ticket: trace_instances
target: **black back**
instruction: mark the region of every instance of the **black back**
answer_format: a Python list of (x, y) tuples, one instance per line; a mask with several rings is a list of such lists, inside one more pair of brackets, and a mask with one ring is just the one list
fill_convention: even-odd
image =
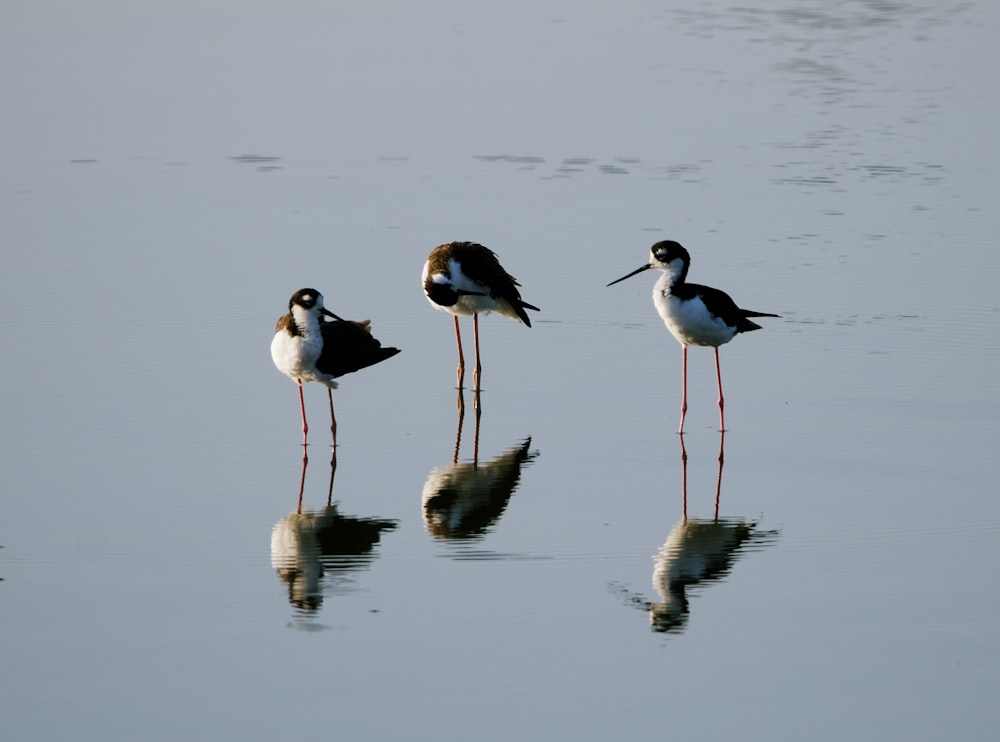
[[(526, 326), (531, 327), (531, 321), (524, 308), (540, 311), (539, 308), (526, 302), (522, 299), (518, 288), (519, 282), (503, 268), (494, 252), (479, 243), (471, 242), (452, 242), (438, 247), (429, 255), (430, 273), (448, 273), (448, 259), (454, 259), (461, 264), (461, 268), (466, 277), (488, 289), (492, 298), (506, 300), (514, 309), (520, 319)], [(428, 280), (425, 284), (425, 290), (431, 300), (443, 306), (452, 306), (457, 302), (458, 294), (452, 289), (443, 289)]]

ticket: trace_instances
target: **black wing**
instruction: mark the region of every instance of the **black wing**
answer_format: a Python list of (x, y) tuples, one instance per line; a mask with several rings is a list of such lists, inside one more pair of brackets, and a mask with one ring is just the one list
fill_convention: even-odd
[[(463, 272), (469, 278), (479, 284), (490, 288), (491, 297), (505, 299), (514, 309), (520, 319), (529, 327), (531, 326), (530, 318), (524, 310), (529, 309), (540, 311), (538, 307), (529, 304), (523, 300), (517, 287), (521, 284), (504, 269), (493, 251), (478, 243), (465, 242), (463, 243), (452, 243), (455, 258), (461, 262)], [(462, 255), (468, 255), (468, 259), (462, 260)]]
[(323, 351), (316, 364), (318, 370), (334, 377), (338, 377), (379, 363), (397, 354), (400, 350), (394, 347), (382, 347), (381, 343), (371, 335), (366, 323), (359, 323), (342, 320), (337, 320), (322, 324)]
[(778, 317), (778, 315), (758, 312), (740, 308), (728, 294), (721, 290), (706, 286), (695, 284), (683, 284), (683, 298), (698, 295), (708, 310), (731, 326), (736, 327), (738, 334), (763, 328), (751, 320), (747, 317)]

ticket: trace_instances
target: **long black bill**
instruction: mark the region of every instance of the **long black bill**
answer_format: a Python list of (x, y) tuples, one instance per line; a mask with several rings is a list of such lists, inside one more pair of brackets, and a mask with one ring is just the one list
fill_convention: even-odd
[(618, 279), (607, 284), (606, 287), (613, 285), (642, 272), (651, 268), (650, 264), (646, 264), (626, 275)]
[(335, 319), (341, 321), (346, 321), (325, 307), (324, 306), (321, 310), (322, 313)]
[(474, 296), (486, 296), (487, 294), (483, 292), (472, 291), (461, 289), (455, 289), (455, 293), (461, 296), (463, 295)]

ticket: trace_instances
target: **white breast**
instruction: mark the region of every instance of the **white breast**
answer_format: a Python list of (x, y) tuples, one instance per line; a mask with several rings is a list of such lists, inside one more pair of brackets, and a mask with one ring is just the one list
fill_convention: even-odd
[(322, 339), (319, 333), (307, 333), (293, 336), (284, 331), (278, 331), (271, 342), (271, 354), (274, 364), (280, 371), (294, 380), (317, 381), (335, 390), (338, 385), (331, 376), (317, 372), (315, 365), (322, 350)]
[(682, 301), (669, 292), (669, 288), (662, 279), (656, 285), (653, 296), (655, 306), (671, 334), (683, 345), (690, 345), (717, 347), (730, 341), (736, 334), (736, 328), (728, 325), (721, 319), (712, 315), (701, 299), (696, 297), (690, 300)]

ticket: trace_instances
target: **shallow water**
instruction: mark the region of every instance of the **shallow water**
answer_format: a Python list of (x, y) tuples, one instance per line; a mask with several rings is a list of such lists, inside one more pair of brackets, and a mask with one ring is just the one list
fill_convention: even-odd
[[(333, 733), (348, 739), (606, 739), (613, 736), (775, 739), (986, 739), (996, 720), (990, 700), (1000, 674), (995, 579), (1000, 527), (993, 448), (1000, 429), (996, 155), (995, 31), (1000, 15), (991, 3), (763, 2), (737, 8), (713, 2), (587, 7), (555, 0), (526, 8), (459, 3), (342, 8), (307, 2), (271, 9), (176, 3), (166, 9), (15, 3), (0, 34), (2, 239), (6, 247), (0, 300), (9, 333), (0, 378), (2, 461), (0, 733), (4, 739), (259, 739)], [(331, 469), (322, 388), (306, 387), (312, 444), (303, 463), (296, 392), (267, 357), (272, 327), (294, 289), (314, 285), (338, 314), (373, 320), (375, 334), (402, 354), (344, 380), (335, 396), (341, 447)], [(452, 321), (427, 305), (417, 281), (428, 250), (450, 239), (475, 239), (495, 249), (539, 312), (530, 330), (499, 316), (482, 320), (483, 385), (478, 418), (470, 391), (457, 407)], [(690, 280), (726, 289), (741, 306), (782, 315), (721, 349), (728, 432), (720, 436), (712, 353), (691, 349), (686, 436), (677, 436), (681, 353), (652, 308), (650, 273), (604, 288), (642, 262), (657, 239), (679, 239), (693, 254)]]

